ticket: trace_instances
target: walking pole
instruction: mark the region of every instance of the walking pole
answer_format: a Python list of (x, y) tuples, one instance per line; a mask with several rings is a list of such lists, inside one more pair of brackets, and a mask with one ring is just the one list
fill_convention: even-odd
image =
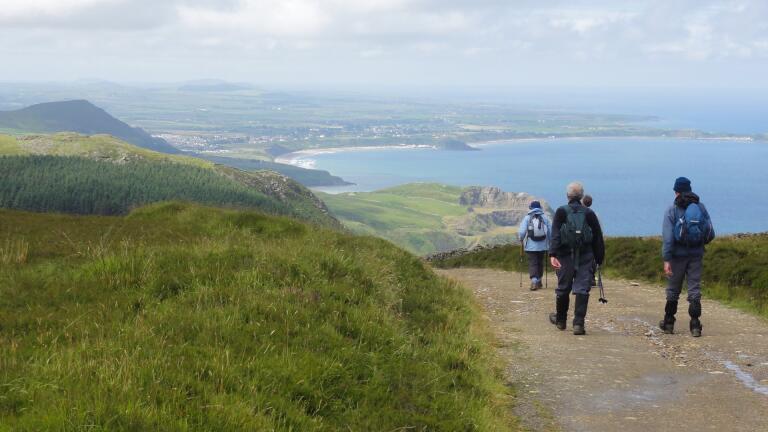
[(544, 261), (545, 275), (545, 289), (548, 289), (548, 270), (549, 258), (548, 251), (545, 251)]
[[(524, 245), (525, 239), (521, 242), (521, 246), (519, 256), (519, 262), (520, 266), (518, 267), (522, 268), (523, 260)], [(521, 290), (523, 285), (522, 282), (522, 270), (518, 269), (519, 271), (519, 286)]]
[(609, 303), (605, 296), (604, 288), (601, 275), (601, 270), (600, 265), (597, 265), (596, 267), (598, 275), (598, 285), (600, 293), (600, 295), (599, 302), (605, 304)]

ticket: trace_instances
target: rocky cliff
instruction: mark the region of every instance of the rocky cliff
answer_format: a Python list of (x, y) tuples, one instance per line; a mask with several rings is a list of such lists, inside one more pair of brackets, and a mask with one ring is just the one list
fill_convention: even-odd
[(539, 200), (545, 213), (551, 218), (552, 211), (547, 202), (529, 194), (525, 193), (506, 192), (497, 187), (485, 187), (475, 186), (464, 189), (459, 199), (460, 205), (468, 207), (469, 213), (453, 221), (453, 227), (455, 231), (464, 236), (476, 235), (493, 231), (500, 227), (517, 227), (529, 211), (529, 205), (534, 200)]
[(464, 189), (460, 197), (460, 204), (465, 206), (477, 208), (487, 208), (518, 209), (528, 211), (528, 207), (531, 201), (538, 200), (542, 202), (545, 212), (550, 213), (551, 209), (546, 202), (539, 199), (527, 193), (506, 192), (497, 187), (489, 186), (490, 187), (473, 186)]

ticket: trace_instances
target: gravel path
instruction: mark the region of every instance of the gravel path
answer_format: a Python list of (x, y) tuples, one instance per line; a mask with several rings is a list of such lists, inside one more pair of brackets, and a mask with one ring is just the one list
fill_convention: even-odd
[(688, 330), (687, 303), (682, 302), (674, 335), (664, 335), (656, 325), (663, 314), (664, 296), (662, 287), (619, 280), (605, 280), (608, 305), (600, 305), (593, 291), (586, 322), (587, 336), (574, 336), (571, 331), (572, 301), (567, 331), (558, 331), (546, 318), (554, 307), (554, 279), (550, 273), (549, 289), (531, 292), (525, 284), (520, 288), (517, 273), (483, 269), (435, 270), (440, 274), (458, 281), (474, 291), (497, 335), (499, 352), (508, 362), (509, 379), (518, 385), (518, 413), (530, 430), (598, 431), (768, 431), (768, 322), (712, 301), (703, 300), (703, 338), (692, 338)]

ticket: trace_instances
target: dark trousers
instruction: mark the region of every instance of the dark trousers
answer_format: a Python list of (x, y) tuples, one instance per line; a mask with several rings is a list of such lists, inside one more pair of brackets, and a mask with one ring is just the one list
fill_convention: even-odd
[(544, 269), (544, 259), (545, 251), (538, 251), (534, 252), (528, 251), (526, 253), (528, 260), (528, 264), (529, 276), (531, 279), (542, 280)]
[(666, 291), (666, 296), (668, 301), (678, 301), (679, 297), (681, 293), (684, 279), (686, 280), (688, 291), (687, 300), (690, 302), (699, 302), (701, 298), (701, 289), (702, 263), (703, 257), (674, 257), (670, 262), (673, 274), (669, 279)]
[(570, 255), (562, 256), (557, 257), (562, 267), (557, 271), (558, 283), (556, 290), (556, 296), (568, 296), (570, 293), (588, 295), (591, 289), (592, 281), (594, 274), (594, 256), (591, 250), (580, 252), (578, 259), (579, 263), (574, 263), (574, 257)]

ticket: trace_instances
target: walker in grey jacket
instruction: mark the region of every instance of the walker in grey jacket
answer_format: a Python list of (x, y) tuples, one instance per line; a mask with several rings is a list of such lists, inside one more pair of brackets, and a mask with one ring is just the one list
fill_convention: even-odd
[[(518, 234), (528, 259), (528, 265), (529, 275), (531, 282), (531, 290), (536, 290), (543, 287), (542, 280), (545, 269), (544, 257), (549, 245), (549, 238), (551, 234), (550, 222), (545, 215), (541, 207), (541, 202), (533, 200), (530, 204), (528, 213), (523, 219), (519, 228)], [(533, 229), (533, 233), (528, 232), (529, 223)]]

